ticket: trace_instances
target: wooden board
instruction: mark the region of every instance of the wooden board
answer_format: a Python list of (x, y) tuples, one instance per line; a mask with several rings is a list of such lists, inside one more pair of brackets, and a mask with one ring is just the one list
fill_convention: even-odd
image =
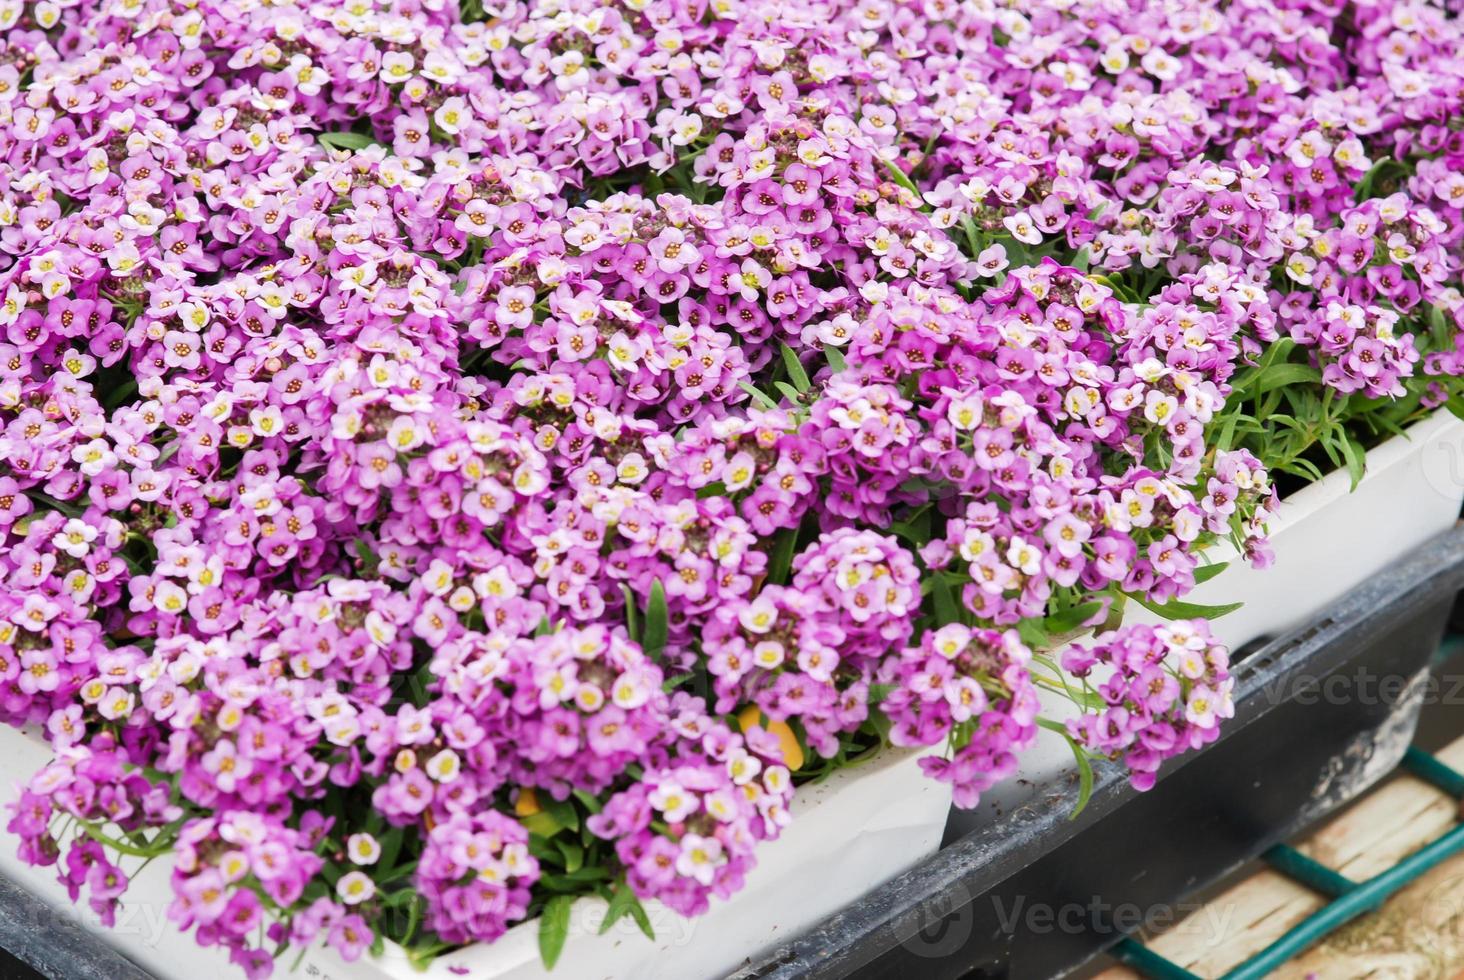
[[(1464, 856), (1458, 854), (1392, 897), (1381, 909), (1350, 923), (1272, 975), (1281, 980), (1464, 980)], [(1321, 896), (1265, 867), (1217, 895), (1160, 935), (1145, 937), (1147, 947), (1201, 977), (1216, 978), (1264, 948), (1325, 903)], [(1428, 784), (1400, 772), (1294, 846), (1303, 853), (1358, 882), (1373, 877), (1443, 834), (1458, 822), (1459, 804)], [(1464, 738), (1436, 754), (1445, 763), (1464, 772)], [(1119, 965), (1098, 973), (1099, 980), (1137, 980), (1139, 974)]]

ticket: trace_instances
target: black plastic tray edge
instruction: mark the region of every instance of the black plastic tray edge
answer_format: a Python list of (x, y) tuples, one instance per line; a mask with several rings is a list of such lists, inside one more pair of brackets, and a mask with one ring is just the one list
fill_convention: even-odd
[[(1095, 764), (1095, 787), (1087, 806), (1075, 820), (1069, 818), (1074, 796), (1068, 779), (1035, 789), (1032, 798), (1038, 802), (1016, 808), (998, 822), (964, 836), (859, 901), (831, 915), (814, 928), (765, 954), (759, 961), (733, 974), (739, 980), (818, 980), (846, 976), (885, 950), (897, 946), (919, 932), (947, 903), (952, 910), (1041, 857), (1026, 845), (1039, 836), (1047, 849), (1068, 840), (1136, 795), (1118, 764)], [(1456, 527), (1414, 551), (1347, 595), (1308, 624), (1269, 643), (1244, 660), (1237, 668), (1236, 716), (1227, 723), (1236, 728), (1277, 707), (1265, 694), (1272, 686), (1307, 677), (1323, 677), (1349, 659), (1352, 652), (1446, 595), (1464, 589), (1464, 527)], [(1201, 753), (1176, 758), (1164, 771), (1165, 775), (1187, 764)]]

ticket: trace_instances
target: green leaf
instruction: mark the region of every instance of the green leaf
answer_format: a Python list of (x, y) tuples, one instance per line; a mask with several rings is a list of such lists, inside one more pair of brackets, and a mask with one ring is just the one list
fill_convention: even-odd
[(889, 533), (893, 534), (918, 547), (925, 545), (932, 537), (932, 516), (928, 506), (921, 508), (905, 520), (891, 524), (888, 529)]
[(1035, 265), (1031, 251), (1026, 244), (1009, 237), (1003, 237), (999, 240), (1005, 249), (1010, 265), (1014, 269)]
[(603, 803), (594, 795), (583, 789), (573, 789), (572, 794), (586, 809), (590, 814), (599, 814), (603, 808)]
[(454, 944), (435, 942), (415, 945), (405, 950), (410, 966), (420, 972), (424, 972), (428, 969), (434, 958), (444, 951), (453, 948)]
[(540, 927), (538, 936), (541, 959), (546, 969), (552, 970), (560, 956), (568, 936), (571, 909), (575, 900), (574, 896), (556, 896), (549, 899), (540, 915)]
[(969, 214), (962, 218), (961, 227), (964, 234), (966, 247), (966, 257), (974, 261), (982, 251), (980, 236), (974, 220)]
[(832, 346), (824, 348), (826, 357), (829, 364), (835, 373), (839, 373), (847, 370), (847, 363), (840, 349)]
[(1431, 331), (1439, 333), (1445, 330), (1447, 325), (1445, 309), (1437, 304), (1429, 304), (1426, 316)]
[(397, 865), (389, 871), (377, 871), (373, 876), (378, 886), (383, 886), (406, 878), (415, 873), (418, 863), (415, 859)]
[(551, 798), (541, 804), (545, 811), (554, 814), (555, 818), (560, 824), (569, 829), (578, 830), (579, 826), (579, 813), (569, 800), (559, 801)]
[(798, 528), (781, 530), (769, 558), (766, 582), (781, 585), (786, 583), (796, 549), (798, 536)]
[(1024, 644), (1035, 651), (1050, 650), (1073, 638), (1074, 634), (1085, 630), (1086, 624), (1105, 608), (1102, 600), (1091, 600), (1054, 613), (1043, 619), (1022, 619), (1017, 625), (1018, 634)]
[(585, 885), (609, 879), (609, 871), (604, 867), (599, 865), (583, 866), (572, 873), (546, 873), (538, 880), (546, 889), (557, 892), (577, 895), (585, 893)]
[(1050, 634), (1061, 636), (1078, 629), (1100, 612), (1105, 607), (1103, 602), (1095, 600), (1080, 604), (1067, 610), (1049, 615), (1043, 623), (1044, 629)]
[(1265, 368), (1258, 373), (1255, 394), (1259, 396), (1283, 387), (1301, 384), (1320, 384), (1322, 379), (1320, 370), (1310, 365), (1290, 363), (1283, 363)]
[(1198, 585), (1211, 580), (1223, 571), (1229, 566), (1230, 562), (1220, 562), (1204, 566), (1195, 569), (1194, 574), (1195, 583)]
[(1367, 416), (1367, 421), (1390, 435), (1403, 436), (1405, 432), (1404, 428), (1393, 420), (1387, 417), (1379, 415)]
[(627, 584), (622, 583), (622, 590), (624, 599), (627, 624), (627, 631), (630, 639), (637, 644), (641, 643), (642, 638), (639, 629), (637, 604), (631, 591)]
[(1234, 434), (1240, 418), (1240, 414), (1236, 412), (1228, 415), (1222, 423), (1214, 440), (1217, 451), (1224, 452), (1229, 451), (1233, 444)]
[(420, 897), (418, 892), (413, 889), (403, 889), (385, 896), (380, 900), (384, 906), (390, 908), (403, 908)]
[(541, 811), (530, 815), (519, 818), (520, 823), (533, 835), (547, 839), (552, 837), (564, 829), (548, 811)]
[(1241, 373), (1232, 384), (1232, 392), (1237, 395), (1244, 391), (1262, 373), (1276, 363), (1284, 361), (1297, 344), (1291, 337), (1283, 337), (1270, 345), (1264, 352), (1256, 365)]
[(656, 938), (652, 925), (644, 908), (638, 899), (632, 902), (630, 909), (630, 914), (644, 935), (652, 941)]
[(1052, 647), (1052, 640), (1038, 620), (1032, 619), (1023, 619), (1018, 623), (1017, 628), (1019, 637), (1028, 648), (1035, 650), (1044, 650)]
[(171, 839), (163, 841), (161, 845), (153, 844), (151, 848), (130, 844), (123, 841), (106, 835), (94, 825), (86, 821), (77, 821), (77, 827), (89, 837), (101, 844), (116, 851), (121, 854), (149, 859), (165, 853), (172, 848), (173, 843)]
[(920, 202), (923, 209), (924, 202), (920, 191), (910, 178), (893, 162), (885, 161), (887, 169), (894, 182), (913, 193)]
[(567, 873), (572, 874), (584, 866), (584, 849), (577, 842), (561, 839), (554, 842), (564, 859), (564, 868)]
[(1287, 363), (1268, 368), (1259, 386), (1259, 392), (1263, 394), (1278, 388), (1299, 384), (1316, 385), (1322, 382), (1321, 372), (1313, 365)]
[(521, 818), (520, 822), (532, 833), (546, 839), (552, 838), (566, 829), (579, 830), (579, 816), (573, 805), (567, 801), (545, 800), (541, 800), (541, 811)]
[(1090, 759), (1086, 750), (1072, 737), (1061, 723), (1048, 719), (1038, 718), (1038, 725), (1062, 736), (1072, 750), (1079, 775), (1079, 797), (1072, 812), (1069, 816), (1069, 820), (1075, 819), (1085, 808), (1091, 797), (1094, 786), (1094, 775)]
[(799, 393), (808, 391), (811, 387), (811, 381), (798, 356), (786, 343), (781, 343), (780, 347), (783, 360), (793, 384)]
[(692, 673), (687, 673), (667, 678), (663, 683), (662, 688), (664, 693), (669, 693), (680, 687), (685, 685), (696, 679), (696, 675)]
[(136, 377), (129, 377), (110, 392), (104, 402), (107, 408), (115, 408), (137, 391), (138, 383)]
[(653, 582), (647, 606), (642, 648), (646, 655), (654, 660), (659, 659), (666, 645), (668, 637), (668, 610), (664, 588), (659, 580)]
[(637, 896), (625, 882), (621, 881), (615, 888), (609, 900), (606, 915), (598, 932), (603, 935), (627, 914), (631, 915), (649, 939), (655, 938), (648, 918)]
[(696, 492), (697, 499), (709, 499), (715, 497), (727, 496), (728, 492), (723, 481), (714, 481), (700, 488)]
[(933, 598), (936, 618), (939, 625), (945, 625), (960, 620), (960, 608), (948, 577), (944, 574), (939, 574), (934, 577), (933, 592)]
[(1351, 490), (1355, 491), (1365, 475), (1366, 464), (1365, 451), (1354, 435), (1344, 430), (1339, 433), (1336, 443), (1344, 458), (1351, 480)]
[(63, 502), (36, 490), (31, 490), (26, 493), (33, 501), (57, 511), (69, 517), (79, 517), (85, 510), (70, 503)]
[(769, 396), (765, 394), (750, 383), (745, 381), (738, 383), (740, 387), (765, 409), (777, 409), (777, 403)]
[[(545, 868), (549, 867), (552, 863), (560, 860), (561, 856), (548, 838), (536, 833), (531, 833), (528, 842), (529, 853), (539, 861)], [(527, 826), (527, 820), (520, 820)]]
[(1228, 614), (1242, 607), (1243, 603), (1239, 602), (1221, 605), (1205, 605), (1174, 600), (1161, 604), (1153, 601), (1144, 596), (1132, 593), (1124, 593), (1129, 597), (1150, 611), (1167, 620), (1190, 619), (1202, 619), (1213, 620)]
[(1079, 797), (1069, 818), (1071, 820), (1076, 819), (1086, 806), (1091, 797), (1094, 786), (1094, 775), (1091, 762), (1083, 748), (1074, 740), (1070, 736), (1068, 741), (1073, 751), (1075, 760), (1079, 770)]
[(1326, 475), (1311, 461), (1304, 459), (1295, 459), (1279, 468), (1283, 471), (1298, 475), (1309, 482), (1317, 482), (1323, 479)]
[(378, 860), (378, 868), (384, 871), (393, 867), (400, 853), (404, 841), (405, 827), (394, 827), (379, 838), (379, 842), (381, 850)]
[(795, 404), (799, 402), (802, 394), (798, 389), (786, 382), (779, 381), (774, 383), (774, 387), (786, 398)]
[(360, 150), (377, 143), (371, 135), (350, 131), (338, 131), (316, 135), (317, 142), (333, 149)]
[(1378, 184), (1397, 178), (1402, 178), (1410, 173), (1409, 167), (1391, 155), (1380, 160), (1367, 171), (1358, 183), (1355, 193), (1355, 199), (1358, 203), (1389, 192), (1390, 188), (1380, 188)]
[(1120, 592), (1114, 598), (1109, 608), (1105, 621), (1095, 628), (1098, 633), (1108, 632), (1121, 628), (1127, 602), (1127, 598)]
[(408, 919), (406, 929), (401, 939), (402, 945), (409, 946), (415, 936), (426, 901), (417, 901), (408, 904)]

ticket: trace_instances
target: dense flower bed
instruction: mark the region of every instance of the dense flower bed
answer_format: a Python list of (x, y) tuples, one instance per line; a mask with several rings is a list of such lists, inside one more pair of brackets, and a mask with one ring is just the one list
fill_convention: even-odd
[[(1222, 538), (1262, 566), (1273, 475), (1303, 481), (1344, 466), (1360, 476), (1367, 445), (1461, 395), (1464, 31), (1441, 8), (1410, 0), (803, 2), (776, 0), (423, 0), (269, 3), (246, 0), (17, 0), (0, 6), (0, 576), (0, 716), (42, 731), (56, 759), (33, 777), (10, 823), (30, 861), (49, 865), (107, 917), (141, 861), (174, 855), (172, 921), (261, 977), (286, 950), (325, 940), (349, 959), (390, 938), (421, 960), (539, 915), (552, 961), (574, 896), (602, 894), (618, 918), (653, 897), (688, 915), (736, 892), (763, 842), (789, 823), (794, 786), (884, 745), (944, 747), (923, 762), (966, 806), (1013, 769), (1039, 726), (1038, 688), (1071, 694), (1085, 710), (1061, 728), (1081, 752), (1122, 758), (1143, 787), (1163, 759), (1212, 739), (1229, 708), (1228, 658), (1182, 598)], [(1128, 600), (1183, 618), (1166, 628), (1120, 626)]]

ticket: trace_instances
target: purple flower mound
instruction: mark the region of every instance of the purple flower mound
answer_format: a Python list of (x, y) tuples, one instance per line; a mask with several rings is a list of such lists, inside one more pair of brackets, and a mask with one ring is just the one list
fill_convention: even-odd
[(0, 4), (0, 712), (53, 754), (11, 805), (11, 843), (110, 923), (143, 864), (162, 857), (171, 885), (169, 921), (258, 978), (322, 942), (349, 960), (397, 944), (415, 964), (538, 919), (545, 960), (558, 957), (576, 898), (648, 925), (642, 899), (694, 916), (737, 893), (766, 843), (797, 819), (796, 786), (894, 745), (911, 749), (963, 807), (1016, 771), (1053, 695), (1083, 706), (1065, 729), (1080, 752), (1123, 760), (1143, 788), (1164, 759), (1213, 739), (1230, 706), (1226, 657), (1201, 622), (1109, 632), (1129, 602), (1161, 608), (1191, 591), (1219, 548), (1264, 568), (1278, 489), (1362, 466), (1366, 449), (1441, 406), (1464, 407), (1464, 22), (1421, 0), (809, 0), (16, 0)]

